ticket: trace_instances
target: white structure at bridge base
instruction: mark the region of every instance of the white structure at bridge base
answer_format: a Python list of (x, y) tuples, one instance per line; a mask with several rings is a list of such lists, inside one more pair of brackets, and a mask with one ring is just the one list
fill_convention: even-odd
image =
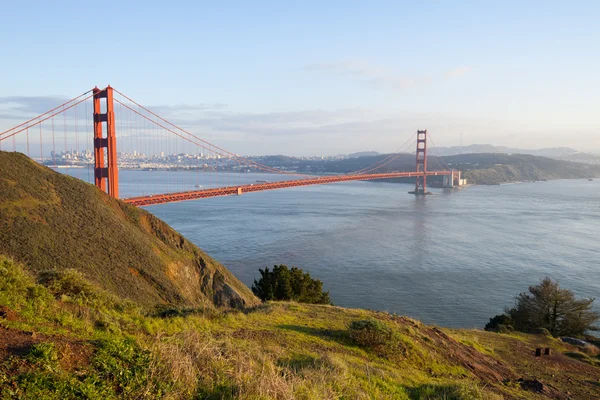
[(452, 174), (450, 175), (445, 175), (443, 176), (443, 180), (442, 187), (445, 188), (451, 188), (463, 186), (467, 184), (467, 180), (461, 178), (461, 171), (459, 170), (452, 170)]

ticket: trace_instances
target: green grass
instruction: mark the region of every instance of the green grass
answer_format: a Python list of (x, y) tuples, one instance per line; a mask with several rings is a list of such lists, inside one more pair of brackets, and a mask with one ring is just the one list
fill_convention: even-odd
[(565, 355), (571, 358), (581, 361), (585, 362), (591, 365), (600, 367), (600, 356), (591, 356), (586, 354), (579, 351), (573, 351), (569, 352), (566, 352)]
[[(0, 400), (9, 399), (263, 399), (462, 399), (540, 398), (519, 388), (518, 377), (539, 377), (579, 398), (600, 397), (600, 386), (590, 377), (599, 376), (592, 350), (575, 360), (570, 354), (546, 364), (530, 355), (535, 347), (552, 347), (554, 352), (570, 353), (576, 349), (544, 335), (500, 334), (471, 330), (437, 329), (408, 318), (378, 312), (321, 305), (276, 302), (261, 304), (228, 271), (151, 214), (112, 199), (85, 183), (53, 172), (18, 154), (0, 153), (0, 254), (8, 254), (11, 258), (0, 255), (0, 306), (9, 311), (0, 323)], [(239, 306), (243, 303), (254, 306), (242, 310), (214, 305)]]
[[(25, 352), (14, 354), (0, 361), (0, 399), (75, 399), (148, 398), (255, 399), (288, 398), (311, 399), (474, 399), (537, 398), (533, 394), (521, 390), (516, 383), (506, 383), (479, 375), (470, 369), (469, 364), (494, 365), (498, 362), (509, 363), (497, 369), (508, 371), (513, 382), (524, 373), (518, 370), (528, 362), (519, 346), (535, 346), (532, 340), (563, 345), (551, 338), (521, 334), (503, 335), (480, 331), (448, 330), (448, 334), (410, 319), (382, 313), (320, 305), (273, 302), (244, 311), (205, 309), (173, 309), (169, 312), (152, 312), (102, 290), (74, 270), (37, 278), (13, 261), (0, 257), (0, 304), (7, 306), (18, 315), (18, 320), (0, 320), (0, 326), (15, 334), (36, 332)], [(356, 333), (365, 329), (382, 333), (381, 337), (361, 336)], [(503, 359), (505, 352), (514, 350), (515, 354)]]
[[(430, 354), (408, 336), (404, 321), (387, 315), (327, 306), (300, 305), (292, 303), (273, 303), (247, 311), (222, 311), (171, 313), (167, 317), (149, 313), (100, 289), (73, 270), (41, 277), (40, 283), (20, 265), (0, 257), (0, 302), (16, 312), (21, 320), (0, 322), (12, 332), (35, 331), (44, 336), (42, 341), (33, 344), (24, 355), (9, 357), (0, 367), (0, 388), (5, 398), (248, 398), (419, 398), (431, 398), (431, 393), (446, 392), (457, 398), (473, 398), (459, 393), (484, 393), (473, 380), (465, 377), (465, 370), (438, 355)], [(349, 325), (366, 318), (387, 327), (399, 344), (402, 335), (412, 348), (401, 360), (374, 352), (371, 347), (358, 344), (351, 336)], [(73, 369), (66, 351), (72, 341), (91, 349), (83, 366)], [(424, 362), (433, 366), (438, 377), (433, 379), (421, 370)], [(411, 327), (417, 335), (418, 328)]]
[(24, 263), (37, 274), (52, 271), (76, 270), (88, 279), (120, 297), (129, 298), (147, 307), (165, 304), (194, 307), (231, 306), (253, 305), (257, 302), (251, 291), (223, 267), (163, 222), (146, 211), (113, 199), (85, 182), (53, 171), (38, 164), (21, 154), (0, 151), (0, 253)]
[(26, 357), (27, 361), (31, 363), (39, 365), (46, 369), (51, 370), (56, 368), (58, 359), (58, 354), (55, 347), (53, 343), (49, 342), (43, 342), (34, 345), (30, 348)]

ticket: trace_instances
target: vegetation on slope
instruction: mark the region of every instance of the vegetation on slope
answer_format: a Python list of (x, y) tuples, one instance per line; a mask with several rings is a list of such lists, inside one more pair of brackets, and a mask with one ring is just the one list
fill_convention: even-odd
[(567, 289), (561, 289), (558, 283), (553, 281), (549, 278), (545, 278), (537, 285), (529, 287), (528, 292), (520, 293), (516, 298), (515, 306), (506, 308), (505, 313), (491, 318), (485, 329), (490, 330), (516, 329), (523, 332), (530, 332), (544, 330), (554, 336), (582, 336), (588, 331), (600, 331), (600, 327), (595, 325), (600, 319), (600, 313), (593, 310), (592, 306), (595, 299), (591, 298), (577, 299), (572, 291)]
[[(100, 289), (73, 270), (59, 272), (41, 283), (21, 266), (5, 258), (0, 257), (0, 353), (0, 399), (111, 399), (115, 398), (288, 399), (370, 398), (385, 399), (499, 399), (597, 398), (600, 394), (600, 368), (588, 362), (561, 355), (566, 352), (580, 354), (592, 361), (593, 356), (577, 352), (576, 348), (547, 336), (441, 329), (426, 326), (416, 321), (383, 313), (295, 303), (269, 303), (244, 312), (237, 310), (188, 309), (166, 314), (170, 317), (147, 314), (137, 306)], [(535, 347), (551, 347), (554, 356), (535, 358)]]
[(215, 305), (237, 307), (256, 304), (258, 300), (252, 295), (251, 291), (223, 267), (163, 222), (145, 211), (111, 198), (93, 186), (43, 167), (21, 154), (0, 152), (0, 253), (20, 261), (37, 274), (52, 270), (59, 271), (74, 269), (112, 293), (147, 306), (170, 304), (211, 307)]
[(279, 300), (280, 301), (294, 301), (302, 303), (317, 304), (331, 304), (329, 293), (322, 290), (323, 282), (319, 280), (311, 278), (310, 274), (296, 267), (289, 268), (285, 265), (275, 265), (272, 271), (267, 268), (259, 270), (261, 277), (258, 281), (255, 279), (252, 288), (253, 293), (263, 301)]

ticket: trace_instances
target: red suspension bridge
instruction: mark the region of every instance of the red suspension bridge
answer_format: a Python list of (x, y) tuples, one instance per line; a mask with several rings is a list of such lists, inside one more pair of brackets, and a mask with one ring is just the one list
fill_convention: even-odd
[[(318, 176), (298, 173), (273, 167), (228, 151), (203, 139), (136, 102), (116, 89), (109, 86), (103, 89), (94, 88), (39, 115), (0, 133), (0, 150), (20, 151), (41, 163), (56, 168), (87, 168), (89, 181), (113, 197), (138, 206), (149, 205), (294, 187), (352, 181), (401, 178), (416, 178), (415, 195), (427, 194), (427, 176), (442, 176), (445, 188), (460, 184), (460, 171), (450, 169), (441, 158), (433, 158), (439, 169), (428, 170), (428, 134), (426, 130), (420, 130), (395, 152), (369, 166), (348, 174)], [(167, 188), (152, 182), (141, 183), (143, 190), (129, 190), (137, 196), (121, 197), (119, 189), (119, 168), (152, 170), (173, 169), (186, 172), (172, 177)], [(250, 171), (282, 175), (286, 178), (273, 181), (260, 180), (254, 183), (233, 182), (234, 173)], [(389, 171), (389, 165), (407, 152), (416, 143), (415, 168), (409, 171)], [(210, 183), (203, 185), (193, 184), (199, 180), (197, 173), (208, 173)], [(128, 186), (135, 186), (137, 182), (130, 182)], [(128, 150), (118, 152), (117, 148)]]

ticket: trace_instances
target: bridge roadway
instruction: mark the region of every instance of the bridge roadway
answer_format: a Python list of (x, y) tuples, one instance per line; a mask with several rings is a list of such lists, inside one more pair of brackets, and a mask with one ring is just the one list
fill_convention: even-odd
[[(367, 174), (345, 175), (335, 175), (313, 178), (259, 183), (198, 190), (165, 194), (150, 195), (137, 197), (126, 198), (121, 200), (136, 206), (143, 206), (200, 199), (214, 197), (236, 195), (240, 195), (246, 193), (294, 187), (341, 182), (364, 180), (370, 180), (413, 177), (423, 176), (423, 172), (391, 172), (389, 173)], [(435, 176), (452, 175), (452, 171), (427, 171), (424, 175), (431, 176)]]

